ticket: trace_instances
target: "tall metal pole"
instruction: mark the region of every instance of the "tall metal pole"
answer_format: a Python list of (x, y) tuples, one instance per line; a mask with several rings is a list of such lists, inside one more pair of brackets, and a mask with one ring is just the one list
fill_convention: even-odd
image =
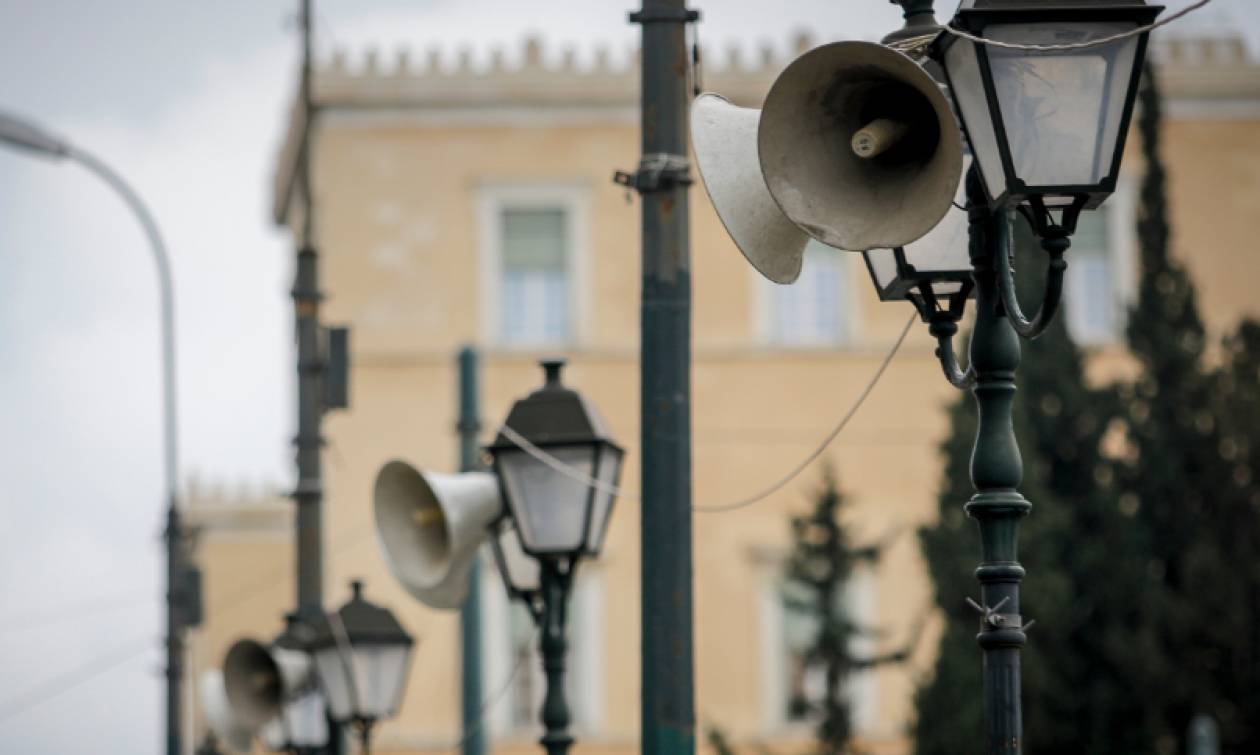
[(977, 638), (983, 654), (983, 690), (986, 755), (1019, 755), (1022, 750), (1021, 675), (1020, 652), (1026, 641), (1020, 610), (1020, 583), (1026, 571), (1018, 562), (1017, 540), (1020, 521), (1033, 507), (1017, 490), (1022, 478), (1022, 461), (1014, 430), (1012, 412), (1021, 347), (1020, 339), (1001, 307), (995, 268), (1001, 246), (1009, 242), (1009, 224), (1006, 215), (987, 210), (987, 196), (975, 167), (967, 177), (971, 258), (976, 286), (976, 318), (969, 355), (976, 375), (973, 392), (978, 410), (979, 422), (971, 464), (971, 476), (976, 493), (966, 505), (966, 512), (979, 523), (984, 558), (975, 575), (981, 584), (981, 628)]
[(301, 17), (303, 44), (301, 91), (307, 133), (302, 138), (299, 182), (303, 200), (303, 229), (292, 296), (295, 305), (298, 379), (298, 428), (294, 443), (296, 451), (297, 483), (293, 496), (297, 507), (296, 535), (297, 583), (297, 612), (301, 618), (322, 615), (322, 518), (321, 423), (323, 411), (322, 382), (323, 361), (321, 353), (319, 311), (321, 296), (318, 286), (317, 256), (312, 239), (313, 220), (310, 166), (310, 66), (311, 0), (301, 0)]
[[(320, 322), (319, 309), (322, 298), (318, 280), (318, 261), (314, 236), (314, 203), (312, 181), (312, 129), (314, 114), (312, 87), (312, 0), (300, 0), (301, 54), (300, 95), (304, 128), (296, 167), (302, 205), (302, 225), (292, 297), (295, 309), (298, 386), (298, 428), (294, 441), (297, 472), (297, 483), (293, 495), (296, 506), (296, 613), (299, 621), (308, 621), (323, 615), (322, 598), (323, 563), (322, 522), (323, 495), (321, 456), (323, 441), (321, 426), (323, 414), (328, 408), (324, 391), (326, 362), (323, 345), (325, 331)], [(344, 748), (343, 728), (328, 716), (329, 738), (326, 750), (329, 754), (341, 753)]]
[[(474, 557), (470, 573), (468, 593), (461, 612), (462, 743), (462, 752), (466, 755), (485, 755), (487, 748), (486, 730), (481, 721), (482, 711), (480, 583), (480, 559)], [(458, 354), (459, 376), (459, 463), (461, 472), (469, 472), (481, 469), (478, 435), (480, 427), (478, 400), (478, 354), (471, 346), (465, 346)]]
[(641, 751), (653, 755), (691, 755), (695, 748), (693, 660), (693, 605), (690, 388), (691, 284), (688, 215), (687, 109), (689, 100), (687, 24), (698, 20), (698, 12), (687, 10), (684, 0), (643, 0), (641, 11), (631, 14), (630, 20), (642, 25), (641, 161), (636, 174), (617, 178), (640, 193), (642, 200), (641, 413)]

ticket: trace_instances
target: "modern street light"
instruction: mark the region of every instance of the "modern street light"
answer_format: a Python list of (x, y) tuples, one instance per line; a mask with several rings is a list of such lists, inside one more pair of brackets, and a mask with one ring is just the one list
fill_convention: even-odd
[[(1020, 651), (1027, 640), (1018, 595), (1025, 570), (1017, 561), (1018, 526), (1033, 506), (1018, 492), (1023, 470), (1011, 416), (1021, 338), (1034, 338), (1045, 330), (1058, 310), (1071, 235), (1082, 211), (1097, 208), (1114, 190), (1152, 21), (1162, 9), (1140, 0), (965, 0), (947, 29), (935, 25), (931, 0), (889, 0), (904, 9), (905, 27), (887, 36), (883, 43), (930, 71), (942, 70), (974, 158), (955, 204), (935, 230), (902, 247), (864, 252), (881, 300), (911, 300), (938, 343), (937, 354), (949, 383), (973, 392), (980, 417), (970, 471), (976, 493), (964, 508), (979, 524), (984, 558), (977, 572), (982, 600), (970, 603), (982, 617), (978, 642), (982, 650), (986, 755), (1018, 755), (1022, 750)], [(865, 85), (874, 75), (895, 72), (894, 61), (881, 59), (872, 74), (838, 67), (814, 73), (809, 106), (846, 112), (820, 124), (800, 105), (767, 103), (758, 120), (758, 140), (763, 144), (767, 122), (803, 124), (824, 136), (828, 148), (807, 150), (772, 183), (763, 155), (760, 175), (738, 177), (750, 183), (763, 182), (783, 214), (752, 192), (718, 210), (756, 212), (790, 221), (817, 239), (820, 230), (791, 218), (780, 193), (802, 203), (831, 201), (845, 192), (887, 190), (895, 176), (857, 182), (819, 158), (848, 143), (860, 160), (883, 160), (884, 167), (905, 168), (892, 160), (902, 133), (925, 126), (949, 130), (953, 125), (939, 118), (926, 124), (890, 115)], [(1013, 213), (1026, 219), (1050, 259), (1039, 313), (1026, 318), (1016, 297), (1010, 247)], [(977, 314), (970, 346), (970, 366), (963, 370), (952, 346), (958, 323), (974, 291)], [(771, 272), (796, 251), (772, 248), (747, 235), (741, 241), (760, 245), (745, 254)], [(696, 139), (699, 163), (721, 156), (718, 147), (703, 155), (704, 140)], [(747, 166), (750, 141), (745, 139), (731, 154)], [(716, 204), (733, 194), (727, 186), (709, 190)], [(871, 125), (850, 134), (843, 124), (868, 119)], [(712, 131), (724, 125), (713, 116), (696, 128)], [(712, 173), (715, 181), (736, 180), (730, 171)], [(775, 85), (799, 66), (793, 62)], [(961, 243), (964, 213), (967, 244)]]
[(339, 725), (355, 725), (360, 735), (363, 753), (369, 753), (371, 728), (376, 722), (395, 716), (400, 706), (410, 665), (414, 641), (391, 612), (364, 599), (361, 580), (351, 581), (352, 598), (335, 612), (329, 613), (314, 622), (308, 647), (314, 659), (315, 669), (332, 718)]
[[(598, 412), (581, 395), (561, 383), (562, 360), (544, 360), (545, 385), (514, 404), (501, 430), (488, 449), (506, 506), (505, 521), (500, 522), (491, 543), (510, 595), (524, 602), (540, 631), (540, 649), (548, 685), (541, 715), (545, 730), (541, 743), (549, 755), (566, 755), (574, 741), (568, 730), (571, 718), (564, 691), (567, 603), (579, 559), (600, 554), (613, 507), (624, 452), (613, 440)], [(527, 555), (537, 566), (531, 569)]]
[(166, 713), (167, 724), (166, 755), (182, 755), (182, 725), (183, 629), (200, 624), (200, 573), (183, 559), (182, 536), (178, 498), (178, 418), (174, 310), (174, 291), (169, 255), (154, 217), (137, 193), (120, 175), (94, 155), (26, 120), (12, 114), (0, 112), (0, 142), (49, 158), (76, 162), (108, 184), (123, 200), (136, 217), (150, 245), (158, 276), (159, 286), (164, 424), (164, 470), (167, 504), (166, 524), (164, 534), (167, 552), (167, 690)]

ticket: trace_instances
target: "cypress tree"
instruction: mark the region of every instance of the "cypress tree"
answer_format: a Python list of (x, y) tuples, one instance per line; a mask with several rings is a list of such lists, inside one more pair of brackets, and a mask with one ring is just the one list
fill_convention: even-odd
[(880, 543), (857, 546), (842, 519), (848, 504), (832, 469), (827, 468), (810, 512), (792, 518), (793, 547), (786, 568), (786, 580), (798, 588), (801, 599), (788, 604), (787, 610), (798, 611), (816, 621), (816, 629), (806, 655), (807, 665), (821, 670), (825, 681), (821, 701), (800, 701), (817, 720), (816, 737), (819, 754), (831, 755), (851, 752), (852, 708), (846, 685), (855, 673), (890, 663), (903, 662), (909, 653), (909, 647), (878, 656), (855, 655), (854, 643), (861, 636), (870, 634), (872, 630), (862, 625), (847, 604), (844, 595), (857, 566), (877, 562), (884, 546)]
[(1224, 344), (1222, 365), (1206, 366), (1206, 331), (1198, 313), (1195, 287), (1183, 265), (1171, 258), (1164, 169), (1160, 153), (1161, 101), (1155, 71), (1148, 69), (1142, 91), (1139, 123), (1146, 166), (1138, 228), (1142, 254), (1142, 283), (1127, 333), (1130, 347), (1142, 367), (1139, 377), (1122, 389), (1131, 455), (1119, 466), (1124, 498), (1146, 540), (1146, 585), (1137, 592), (1143, 614), (1136, 634), (1144, 655), (1135, 668), (1135, 680), (1151, 690), (1147, 724), (1155, 733), (1158, 752), (1183, 752), (1192, 718), (1207, 714), (1219, 723), (1222, 753), (1253, 753), (1260, 747), (1260, 568), (1256, 566), (1260, 534), (1260, 494), (1254, 479), (1255, 447), (1260, 439), (1260, 325), (1245, 321)]

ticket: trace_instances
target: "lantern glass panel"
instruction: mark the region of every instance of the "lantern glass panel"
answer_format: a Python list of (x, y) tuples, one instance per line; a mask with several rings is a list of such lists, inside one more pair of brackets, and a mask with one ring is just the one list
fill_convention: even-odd
[(539, 562), (526, 554), (522, 546), (519, 535), (512, 521), (508, 519), (500, 523), (496, 535), (496, 557), (509, 591), (530, 592), (539, 590), (541, 586)]
[(906, 261), (922, 274), (937, 272), (965, 271), (971, 268), (968, 246), (968, 217), (965, 211), (951, 207), (941, 222), (922, 238), (904, 247), (904, 254)]
[(1005, 171), (998, 139), (990, 112), (981, 72), (976, 44), (968, 40), (960, 39), (948, 47), (945, 54), (945, 66), (948, 72), (950, 88), (965, 124), (970, 148), (979, 165), (991, 196), (994, 200), (1006, 190)]
[(870, 265), (871, 271), (878, 289), (882, 292), (892, 285), (897, 275), (896, 252), (891, 249), (875, 249), (864, 252)]
[(598, 458), (598, 473), (594, 476), (601, 486), (593, 491), (594, 495), (587, 538), (587, 550), (590, 555), (597, 555), (602, 549), (610, 513), (615, 499), (613, 491), (619, 482), (623, 451), (610, 445), (605, 445), (600, 451)]
[(355, 719), (379, 720), (396, 714), (400, 702), (409, 665), (411, 646), (406, 644), (381, 644), (373, 643), (350, 647), (344, 654), (338, 645), (327, 646), (315, 653), (317, 668), (329, 699), (331, 712), (336, 720), (345, 722)]
[(350, 721), (354, 715), (352, 681), (344, 660), (336, 645), (330, 645), (319, 649), (313, 653), (321, 688), (326, 696), (331, 716), (335, 721)]
[[(498, 451), (496, 461), (499, 468), (508, 501), (525, 549), (533, 553), (570, 553), (583, 549), (591, 489), (587, 483), (558, 471), (520, 449), (507, 449)], [(581, 476), (593, 477), (596, 448), (587, 444), (544, 448), (546, 452)]]
[[(1000, 112), (1006, 132), (1016, 176), (1029, 186), (1067, 186), (1096, 185), (1110, 174), (1139, 40), (1137, 36), (1093, 48), (1049, 52), (1006, 49), (990, 45), (987, 50)], [(986, 37), (1003, 42), (1040, 45), (1077, 44), (1133, 30), (1135, 22), (1060, 22), (1035, 24), (994, 24), (985, 30)]]
[(288, 749), (321, 747), (327, 744), (329, 735), (323, 696), (318, 692), (313, 691), (285, 703), (281, 706), (281, 713), (264, 724), (259, 730), (258, 734), (260, 739), (267, 748), (274, 751), (282, 751)]

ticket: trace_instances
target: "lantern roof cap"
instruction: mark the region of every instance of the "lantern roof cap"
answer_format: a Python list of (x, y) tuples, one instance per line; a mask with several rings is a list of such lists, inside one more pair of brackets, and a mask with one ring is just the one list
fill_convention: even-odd
[[(616, 446), (605, 420), (592, 403), (579, 393), (563, 384), (560, 373), (567, 361), (561, 358), (546, 358), (538, 362), (544, 371), (544, 385), (514, 403), (504, 423), (508, 427), (530, 442), (539, 445), (556, 445), (601, 442)], [(500, 430), (492, 444), (487, 448), (492, 451), (513, 449), (518, 446)]]
[[(335, 612), (351, 645), (358, 647), (373, 645), (414, 645), (414, 640), (389, 610), (366, 600), (362, 595), (363, 581), (351, 580), (352, 598)], [(338, 634), (329, 615), (323, 615), (310, 622), (310, 633), (306, 643), (311, 650), (334, 646), (339, 642)]]
[(1147, 0), (962, 0), (958, 10), (1017, 10), (1038, 11), (1067, 9), (1081, 10), (1110, 9), (1120, 7), (1150, 7)]

